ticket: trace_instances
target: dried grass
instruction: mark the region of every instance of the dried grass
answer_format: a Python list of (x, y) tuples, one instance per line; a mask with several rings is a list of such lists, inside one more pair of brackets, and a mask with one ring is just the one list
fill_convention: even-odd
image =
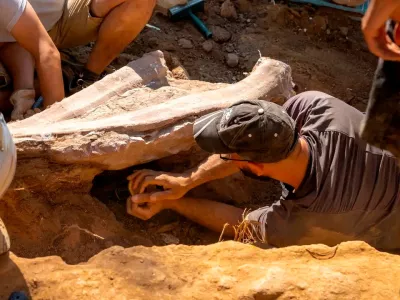
[(261, 229), (262, 224), (260, 222), (251, 220), (247, 220), (246, 217), (250, 211), (246, 209), (242, 215), (242, 220), (243, 220), (240, 224), (236, 225), (231, 225), (226, 223), (223, 228), (219, 240), (221, 242), (225, 231), (228, 226), (232, 226), (235, 232), (234, 237), (234, 241), (240, 242), (246, 244), (267, 243), (266, 239), (262, 236)]

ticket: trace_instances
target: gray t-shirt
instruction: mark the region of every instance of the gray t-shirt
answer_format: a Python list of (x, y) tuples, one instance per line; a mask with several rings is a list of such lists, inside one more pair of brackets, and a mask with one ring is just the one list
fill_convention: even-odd
[[(28, 1), (26, 0), (0, 0), (0, 42), (14, 42), (15, 40), (10, 32), (18, 21), (25, 9)], [(57, 22), (61, 18), (64, 8), (65, 0), (32, 0), (28, 2), (32, 5), (32, 6), (47, 31), (49, 31)]]
[(269, 207), (265, 207), (250, 213), (248, 219), (260, 221), (262, 233), (270, 245), (281, 246), (321, 243), (335, 245), (343, 241), (354, 240), (362, 240), (378, 248), (385, 249), (400, 248), (400, 171), (397, 165), (397, 160), (389, 153), (365, 143), (359, 136), (360, 123), (363, 117), (362, 113), (342, 101), (321, 92), (306, 92), (291, 98), (284, 106), (289, 115), (295, 120), (297, 132), (308, 142), (310, 150), (310, 159), (305, 178), (298, 189), (284, 189), (281, 200)]

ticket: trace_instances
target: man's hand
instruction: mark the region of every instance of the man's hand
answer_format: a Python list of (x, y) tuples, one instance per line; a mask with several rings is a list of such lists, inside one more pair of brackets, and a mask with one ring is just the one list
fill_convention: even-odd
[[(387, 20), (391, 19), (397, 22), (400, 22), (400, 0), (372, 0), (369, 5), (369, 7), (362, 21), (362, 28), (368, 47), (372, 53), (385, 60), (400, 61), (400, 47), (389, 38), (386, 33), (385, 26)], [(399, 26), (396, 27), (396, 40), (398, 44), (400, 41), (400, 33)]]
[(151, 218), (162, 210), (171, 208), (168, 203), (173, 201), (165, 201), (149, 202), (142, 204), (135, 203), (132, 201), (132, 197), (130, 197), (127, 201), (127, 213), (143, 220), (147, 220)]
[[(132, 202), (136, 204), (147, 203), (164, 202), (161, 200), (175, 200), (184, 196), (190, 189), (188, 184), (190, 180), (189, 178), (181, 174), (168, 173), (149, 170), (141, 170), (134, 173), (127, 178), (130, 182), (130, 190), (133, 195), (132, 198)], [(163, 187), (164, 191), (149, 193), (145, 193), (148, 186), (159, 186)]]

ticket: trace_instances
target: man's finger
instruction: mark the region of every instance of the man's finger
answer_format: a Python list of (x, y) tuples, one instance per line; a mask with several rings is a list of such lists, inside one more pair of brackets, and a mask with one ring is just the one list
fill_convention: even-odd
[(143, 220), (147, 220), (151, 218), (154, 214), (152, 208), (149, 206), (142, 206), (138, 204), (133, 203), (132, 206), (132, 213), (134, 216), (139, 218)]
[(144, 193), (147, 187), (153, 185), (153, 186), (157, 185), (158, 186), (162, 186), (164, 189), (169, 187), (168, 183), (164, 180), (157, 179), (157, 177), (149, 176), (147, 177), (145, 177), (140, 186), (139, 194)]
[(369, 48), (371, 52), (377, 56), (382, 58), (385, 60), (389, 60), (396, 61), (400, 60), (400, 48), (394, 43), (391, 40), (386, 33), (385, 26), (379, 30), (379, 36), (369, 37), (366, 36), (366, 40)]
[(151, 201), (150, 196), (151, 198), (151, 194), (136, 194), (131, 197), (131, 201), (136, 204), (141, 204), (146, 203)]
[(139, 170), (134, 172), (126, 178), (128, 179), (126, 180), (134, 180), (138, 175), (144, 171), (146, 170)]
[(180, 198), (176, 193), (171, 190), (167, 190), (167, 191), (156, 192), (151, 194), (149, 198), (149, 202), (154, 202), (166, 200), (174, 200)]
[(140, 187), (143, 181), (147, 176), (151, 176), (153, 177), (154, 172), (152, 171), (143, 171), (137, 176), (133, 182), (132, 190), (137, 191)]

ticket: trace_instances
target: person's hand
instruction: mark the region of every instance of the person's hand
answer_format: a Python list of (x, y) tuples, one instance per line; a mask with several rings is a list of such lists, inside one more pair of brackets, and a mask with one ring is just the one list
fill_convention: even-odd
[[(400, 47), (387, 36), (385, 29), (386, 21), (390, 19), (400, 23), (400, 0), (372, 0), (369, 5), (369, 7), (362, 21), (362, 28), (367, 45), (372, 53), (385, 60), (400, 61)], [(400, 39), (400, 27), (397, 25), (395, 32), (395, 40), (399, 45)]]
[(139, 204), (132, 201), (132, 197), (129, 197), (127, 201), (127, 213), (143, 220), (148, 220), (161, 211), (165, 209), (171, 208), (169, 204), (173, 201), (162, 201), (150, 202)]
[[(130, 182), (130, 190), (133, 195), (131, 199), (133, 203), (137, 204), (146, 203), (162, 202), (162, 200), (175, 200), (184, 196), (190, 188), (188, 186), (188, 177), (179, 174), (160, 172), (149, 170), (141, 170), (134, 173), (127, 178)], [(146, 193), (146, 189), (150, 186), (160, 186), (164, 189), (161, 191), (150, 193)]]

